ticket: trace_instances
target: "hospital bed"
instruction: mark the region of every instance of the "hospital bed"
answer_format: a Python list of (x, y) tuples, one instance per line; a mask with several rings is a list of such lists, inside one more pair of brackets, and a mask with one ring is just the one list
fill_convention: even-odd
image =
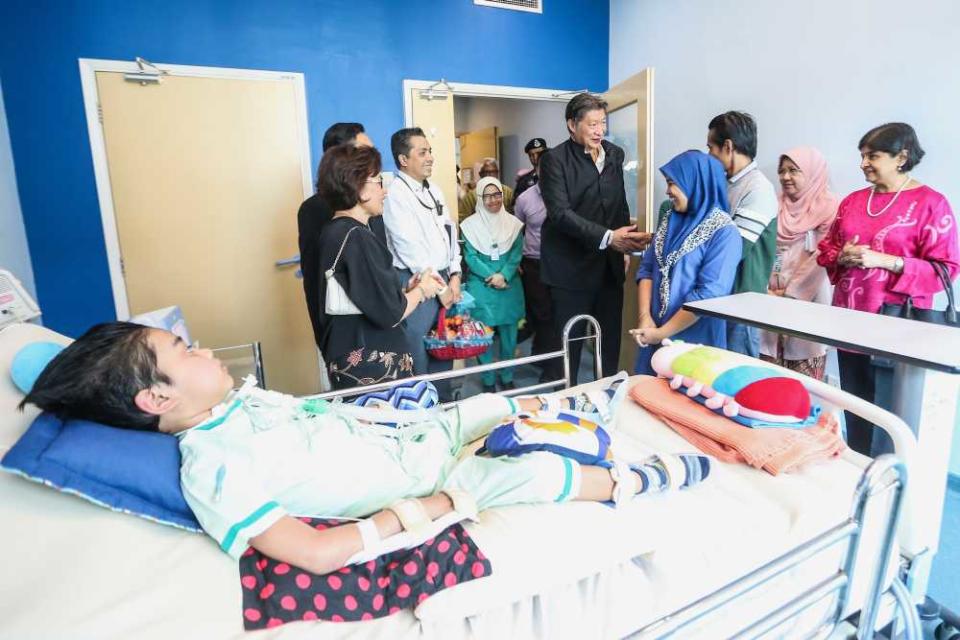
[[(4, 564), (0, 580), (0, 638), (412, 638), (580, 638), (867, 637), (867, 630), (896, 618), (909, 637), (919, 637), (916, 612), (898, 578), (899, 550), (912, 536), (906, 478), (913, 461), (913, 436), (897, 417), (825, 384), (801, 378), (826, 410), (848, 409), (871, 420), (891, 434), (899, 453), (872, 461), (853, 453), (776, 478), (747, 466), (718, 464), (707, 482), (691, 490), (644, 497), (616, 510), (591, 502), (489, 509), (466, 528), (494, 566), (492, 575), (442, 591), (409, 610), (375, 621), (351, 623), (303, 622), (244, 634), (238, 567), (211, 539), (108, 510), (9, 474), (0, 474), (0, 549)], [(15, 410), (21, 397), (9, 381), (10, 360), (22, 345), (35, 340), (68, 340), (36, 325), (17, 324), (0, 331), (0, 456), (8, 450), (36, 415), (36, 409)], [(626, 400), (611, 425), (616, 452), (629, 458), (657, 451), (688, 452), (693, 447), (635, 403)], [(563, 349), (545, 357), (563, 357), (569, 375), (566, 351), (572, 324), (567, 324)], [(481, 370), (482, 366), (459, 371), (460, 376)], [(530, 358), (488, 366), (512, 366)]]

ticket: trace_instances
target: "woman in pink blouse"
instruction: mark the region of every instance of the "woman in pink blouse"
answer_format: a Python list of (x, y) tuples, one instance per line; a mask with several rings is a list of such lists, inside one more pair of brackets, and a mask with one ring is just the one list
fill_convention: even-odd
[[(819, 245), (818, 263), (826, 268), (830, 281), (834, 284), (833, 305), (878, 314), (884, 303), (903, 304), (909, 296), (916, 308), (931, 308), (933, 296), (943, 288), (931, 262), (936, 261), (946, 266), (952, 280), (960, 270), (960, 251), (954, 214), (945, 196), (910, 176), (909, 171), (919, 163), (924, 154), (913, 128), (906, 123), (889, 123), (872, 129), (860, 139), (861, 167), (871, 187), (852, 193), (841, 202), (837, 217), (825, 239)], [(868, 355), (840, 350), (839, 355), (841, 384), (844, 389), (870, 402), (874, 402), (874, 372)], [(848, 444), (855, 450), (870, 454), (873, 425), (847, 413)]]
[[(813, 147), (803, 146), (789, 150), (780, 156), (778, 174), (781, 187), (777, 225), (777, 255), (768, 286), (769, 294), (828, 304), (831, 300), (831, 288), (826, 272), (817, 263), (817, 246), (828, 232), (837, 214), (839, 199), (829, 190), (829, 173), (826, 161), (821, 153)], [(823, 379), (826, 360), (826, 348), (822, 345), (764, 330), (761, 334), (761, 358), (818, 379)]]

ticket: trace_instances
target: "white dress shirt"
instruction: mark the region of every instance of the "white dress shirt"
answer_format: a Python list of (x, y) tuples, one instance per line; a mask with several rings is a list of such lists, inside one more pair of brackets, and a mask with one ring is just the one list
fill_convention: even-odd
[[(396, 178), (391, 185), (384, 203), (383, 218), (387, 234), (388, 244), (392, 254), (394, 267), (409, 270), (416, 275), (430, 266), (437, 271), (448, 270), (451, 275), (459, 273), (461, 262), (457, 230), (452, 220), (441, 190), (427, 180), (427, 187), (402, 172), (398, 172)], [(439, 216), (436, 208), (438, 203), (442, 212)]]

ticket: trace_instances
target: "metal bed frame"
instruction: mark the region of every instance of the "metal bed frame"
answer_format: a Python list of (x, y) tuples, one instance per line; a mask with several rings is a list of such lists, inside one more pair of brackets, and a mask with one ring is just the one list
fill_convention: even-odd
[[(921, 640), (920, 621), (909, 591), (898, 575), (884, 591), (885, 576), (897, 546), (897, 533), (906, 497), (908, 466), (915, 443), (909, 430), (899, 418), (860, 400), (844, 408), (862, 414), (889, 433), (903, 456), (883, 455), (872, 461), (862, 475), (855, 492), (850, 513), (847, 518), (782, 555), (705, 596), (633, 632), (629, 637), (639, 639), (682, 637), (684, 631), (743, 596), (747, 596), (781, 574), (840, 544), (847, 544), (837, 570), (780, 605), (759, 613), (755, 619), (745, 621), (741, 629), (731, 637), (741, 639), (761, 637), (830, 596), (837, 598), (829, 617), (808, 638), (838, 637), (865, 640), (873, 637), (884, 595), (891, 597), (901, 617), (892, 619), (907, 640)], [(596, 378), (602, 378), (600, 354), (601, 336), (599, 323), (590, 315), (579, 315), (570, 319), (563, 328), (561, 349), (548, 353), (409, 378), (403, 380), (444, 380), (561, 358), (564, 366), (564, 378), (502, 392), (508, 396), (533, 393), (558, 388), (569, 388), (573, 379), (569, 349), (572, 342), (594, 340), (594, 366)], [(867, 508), (871, 500), (890, 491), (890, 503), (876, 562), (869, 563), (859, 556)], [(867, 598), (858, 614), (847, 615), (854, 596), (851, 587), (854, 577), (873, 568), (873, 575), (867, 583)], [(344, 398), (390, 388), (398, 382), (389, 382), (322, 393), (308, 397), (320, 399)], [(827, 401), (852, 397), (821, 382), (799, 376), (809, 390)], [(574, 335), (574, 327), (582, 322), (593, 329), (593, 334)], [(908, 567), (910, 559), (904, 558), (902, 567)]]

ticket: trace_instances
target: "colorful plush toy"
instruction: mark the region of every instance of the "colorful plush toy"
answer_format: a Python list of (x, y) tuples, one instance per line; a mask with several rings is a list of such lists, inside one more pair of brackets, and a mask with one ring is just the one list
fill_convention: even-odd
[(662, 347), (653, 354), (651, 365), (659, 376), (669, 379), (671, 388), (684, 391), (689, 396), (707, 407), (749, 427), (806, 427), (815, 424), (820, 412), (820, 407), (812, 403), (809, 392), (797, 378), (783, 375), (782, 370), (759, 360), (713, 347), (665, 340)]

